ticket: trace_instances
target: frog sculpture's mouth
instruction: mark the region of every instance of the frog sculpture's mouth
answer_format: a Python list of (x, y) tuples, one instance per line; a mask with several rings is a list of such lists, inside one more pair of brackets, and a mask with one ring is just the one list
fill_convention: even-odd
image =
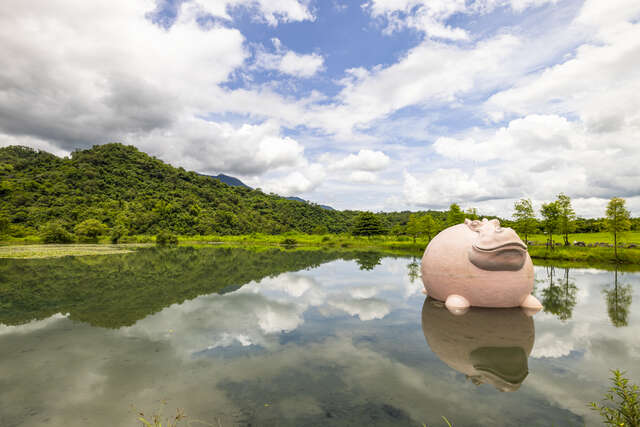
[(491, 271), (516, 271), (521, 269), (524, 264), (526, 258), (527, 248), (521, 241), (511, 241), (491, 248), (481, 247), (475, 244), (472, 247), (469, 252), (469, 259), (472, 264), (481, 269)]

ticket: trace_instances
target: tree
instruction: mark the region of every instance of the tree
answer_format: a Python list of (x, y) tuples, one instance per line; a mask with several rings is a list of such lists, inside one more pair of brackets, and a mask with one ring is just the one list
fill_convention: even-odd
[(459, 224), (464, 222), (465, 216), (464, 212), (461, 209), (459, 205), (454, 203), (450, 205), (449, 209), (446, 214), (446, 223), (448, 227)]
[(122, 224), (118, 224), (111, 230), (110, 237), (111, 242), (114, 244), (118, 243), (122, 237), (127, 236), (128, 232), (127, 228), (123, 225)]
[(428, 240), (431, 241), (433, 235), (437, 234), (439, 230), (439, 225), (430, 214), (423, 215), (420, 219), (422, 231), (428, 236)]
[(528, 244), (528, 235), (534, 233), (536, 229), (536, 225), (537, 221), (535, 217), (535, 213), (530, 199), (523, 199), (514, 203), (514, 215), (516, 230), (524, 235), (525, 244)]
[(563, 282), (554, 283), (554, 268), (552, 265), (548, 271), (549, 282), (549, 286), (541, 291), (543, 298), (541, 302), (545, 311), (558, 316), (559, 319), (564, 321), (571, 318), (573, 309), (577, 301), (577, 286), (569, 279), (569, 269), (565, 267), (565, 276)]
[(355, 218), (353, 232), (354, 235), (367, 236), (378, 235), (383, 233), (381, 222), (377, 215), (371, 212), (366, 211), (358, 214), (359, 215)]
[(382, 257), (380, 253), (374, 252), (358, 252), (355, 258), (356, 263), (359, 265), (360, 270), (373, 270), (376, 266), (381, 264)]
[(560, 193), (557, 197), (556, 203), (558, 207), (559, 212), (558, 225), (559, 232), (564, 235), (564, 245), (569, 247), (568, 234), (575, 229), (574, 223), (576, 216), (574, 211), (571, 205), (571, 199), (567, 196), (562, 193)]
[(74, 240), (74, 236), (65, 229), (60, 223), (56, 222), (50, 222), (45, 225), (41, 230), (41, 237), (44, 243), (72, 243)]
[(415, 214), (411, 214), (406, 226), (406, 232), (408, 235), (413, 237), (413, 243), (416, 244), (416, 236), (423, 234), (421, 218)]
[(89, 241), (96, 242), (99, 236), (103, 235), (107, 229), (106, 225), (99, 221), (95, 219), (88, 219), (76, 225), (74, 228), (75, 233), (79, 236), (81, 240), (85, 241)]
[(5, 234), (9, 232), (10, 225), (10, 221), (8, 216), (1, 214), (0, 215), (0, 236)]
[(414, 283), (419, 277), (420, 279), (420, 263), (417, 258), (413, 257), (411, 262), (408, 265), (407, 263), (408, 275), (411, 283)]
[(475, 220), (479, 219), (478, 213), (476, 208), (469, 208), (463, 213), (465, 214), (465, 218), (467, 218), (471, 220)]
[(541, 211), (541, 215), (543, 218), (543, 226), (544, 230), (547, 235), (547, 246), (553, 248), (553, 233), (558, 227), (558, 223), (560, 215), (560, 211), (558, 206), (556, 202), (550, 202), (542, 205)]
[(617, 238), (619, 234), (630, 229), (630, 213), (625, 206), (626, 201), (621, 198), (614, 197), (609, 202), (606, 211), (605, 225), (608, 231), (614, 235), (614, 253), (617, 261)]
[(618, 270), (616, 265), (614, 276), (614, 285), (613, 289), (604, 289), (603, 292), (606, 299), (608, 315), (612, 323), (615, 327), (627, 326), (628, 322), (629, 308), (632, 301), (632, 290), (631, 285), (618, 284)]
[(170, 232), (165, 230), (161, 230), (156, 236), (156, 244), (160, 246), (174, 245), (178, 245), (178, 240), (177, 236)]

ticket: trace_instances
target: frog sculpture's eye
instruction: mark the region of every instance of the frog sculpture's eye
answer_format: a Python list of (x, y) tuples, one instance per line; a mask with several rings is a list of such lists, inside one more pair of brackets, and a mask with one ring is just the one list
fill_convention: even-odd
[(465, 223), (471, 230), (478, 233), (483, 224), (481, 221), (477, 220), (473, 220), (465, 219)]

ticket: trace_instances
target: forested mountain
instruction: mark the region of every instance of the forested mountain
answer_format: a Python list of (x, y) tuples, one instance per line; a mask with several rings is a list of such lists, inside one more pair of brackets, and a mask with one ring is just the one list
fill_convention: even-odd
[(237, 186), (249, 188), (252, 188), (247, 185), (243, 183), (240, 179), (227, 175), (223, 174), (220, 174), (216, 175), (209, 175), (210, 177), (218, 180), (230, 186)]
[(73, 152), (70, 158), (60, 158), (46, 152), (18, 146), (0, 147), (0, 215), (9, 221), (13, 235), (35, 234), (39, 228), (51, 221), (59, 221), (70, 230), (77, 224), (86, 219), (96, 219), (111, 227), (122, 224), (131, 234), (152, 234), (164, 229), (183, 234), (236, 234), (256, 232), (279, 233), (294, 230), (308, 232), (319, 226), (331, 232), (349, 231), (357, 211), (329, 211), (317, 205), (295, 201), (241, 186), (230, 186), (210, 177), (173, 167), (130, 146), (113, 143)]

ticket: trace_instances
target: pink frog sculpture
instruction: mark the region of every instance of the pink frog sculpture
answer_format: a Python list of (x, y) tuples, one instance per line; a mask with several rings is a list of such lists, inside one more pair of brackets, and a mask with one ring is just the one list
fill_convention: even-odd
[(507, 308), (522, 306), (527, 313), (534, 313), (542, 308), (540, 302), (531, 294), (534, 280), (533, 264), (527, 251), (527, 247), (511, 228), (501, 228), (498, 220), (473, 220), (465, 219), (464, 223), (447, 228), (434, 237), (428, 245), (424, 253), (421, 265), (422, 279), (427, 294), (432, 298), (445, 302), (446, 307), (453, 313), (463, 314), (470, 306)]

